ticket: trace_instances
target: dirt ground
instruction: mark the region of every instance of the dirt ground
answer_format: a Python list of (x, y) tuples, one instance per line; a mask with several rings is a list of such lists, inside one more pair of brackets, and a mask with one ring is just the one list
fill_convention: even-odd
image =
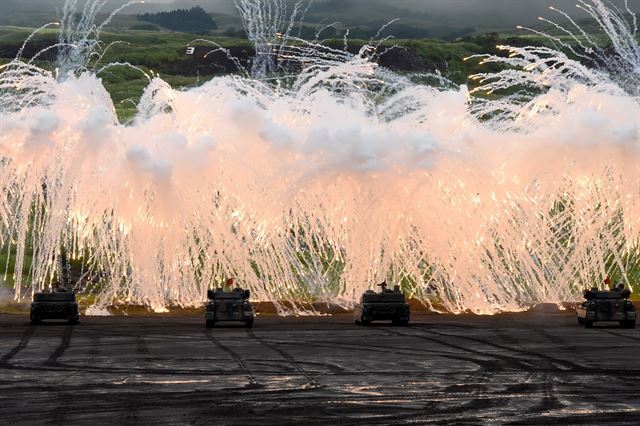
[(491, 316), (415, 314), (409, 327), (393, 327), (384, 323), (366, 328), (354, 325), (351, 316), (283, 318), (271, 316), (257, 317), (255, 329), (231, 326), (206, 330), (201, 316), (83, 317), (79, 326), (55, 323), (31, 326), (24, 315), (0, 314), (0, 418), (3, 424), (319, 424), (484, 424), (640, 424), (640, 331), (609, 327), (579, 328), (572, 313), (539, 312)]

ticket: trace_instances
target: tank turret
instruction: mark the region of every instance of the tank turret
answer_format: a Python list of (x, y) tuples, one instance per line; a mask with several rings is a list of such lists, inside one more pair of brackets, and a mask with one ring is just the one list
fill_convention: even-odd
[(633, 303), (628, 300), (632, 292), (622, 284), (619, 284), (610, 290), (600, 290), (595, 287), (584, 291), (583, 295), (586, 300), (576, 310), (579, 324), (589, 328), (596, 322), (618, 322), (622, 328), (635, 328), (636, 322), (636, 311)]
[(33, 301), (31, 305), (31, 309), (30, 316), (31, 322), (35, 324), (47, 319), (62, 319), (67, 320), (72, 324), (77, 324), (79, 321), (79, 313), (75, 293), (59, 285), (54, 285), (54, 291), (48, 292), (38, 292), (33, 295)]
[(252, 305), (249, 300), (251, 291), (240, 288), (235, 288), (230, 291), (226, 291), (222, 288), (208, 289), (207, 294), (209, 301), (206, 305), (205, 314), (206, 328), (211, 328), (215, 326), (216, 322), (227, 321), (244, 322), (246, 327), (253, 327), (255, 313)]
[(369, 290), (362, 294), (360, 301), (355, 307), (354, 312), (355, 320), (356, 324), (369, 325), (372, 321), (383, 320), (390, 320), (397, 325), (405, 325), (409, 323), (410, 317), (410, 306), (406, 303), (404, 294), (401, 292), (400, 287), (396, 285), (393, 290), (387, 289), (387, 283), (384, 282), (378, 285), (380, 292), (376, 292)]

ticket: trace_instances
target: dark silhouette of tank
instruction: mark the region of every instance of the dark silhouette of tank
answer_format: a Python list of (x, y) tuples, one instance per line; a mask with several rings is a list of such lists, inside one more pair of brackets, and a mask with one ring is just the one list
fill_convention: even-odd
[(369, 290), (362, 295), (360, 303), (355, 306), (354, 312), (356, 324), (369, 325), (372, 321), (385, 320), (391, 320), (394, 325), (408, 325), (410, 318), (410, 306), (405, 301), (405, 297), (397, 284), (392, 291), (387, 288), (387, 284), (384, 282), (378, 285), (382, 289), (379, 293)]
[(636, 311), (634, 306), (628, 299), (631, 293), (629, 289), (624, 288), (621, 283), (613, 289), (602, 291), (595, 287), (589, 290), (584, 290), (584, 296), (586, 300), (577, 309), (577, 316), (579, 324), (588, 328), (592, 327), (595, 322), (618, 322), (622, 328), (635, 328), (636, 322)]
[(208, 299), (210, 300), (205, 309), (205, 314), (206, 328), (213, 328), (217, 322), (225, 321), (244, 322), (246, 327), (253, 327), (255, 313), (252, 305), (249, 301), (250, 295), (250, 291), (239, 288), (236, 288), (231, 291), (224, 291), (221, 287), (214, 290), (208, 290)]
[(79, 315), (78, 306), (76, 300), (75, 293), (68, 291), (62, 287), (51, 292), (39, 292), (34, 294), (31, 306), (30, 318), (32, 323), (36, 324), (48, 319), (61, 319), (66, 320), (71, 324), (77, 324), (79, 321)]

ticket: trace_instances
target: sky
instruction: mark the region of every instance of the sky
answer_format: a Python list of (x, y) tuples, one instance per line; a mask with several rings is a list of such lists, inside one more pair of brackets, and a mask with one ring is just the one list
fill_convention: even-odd
[[(559, 16), (548, 8), (552, 5), (579, 18), (587, 16), (576, 8), (577, 0), (341, 0), (353, 4), (354, 11), (361, 7), (366, 11), (381, 5), (387, 8), (410, 9), (428, 14), (431, 20), (447, 25), (476, 26), (498, 25), (504, 27), (512, 27), (518, 25), (527, 25), (537, 22), (538, 16), (550, 17), (557, 20)], [(210, 12), (227, 13), (234, 13), (233, 0), (146, 0), (146, 5), (130, 8), (128, 13), (140, 13), (143, 7), (150, 11), (167, 10), (180, 7), (189, 7), (200, 5)], [(13, 13), (46, 8), (51, 8), (53, 14), (63, 4), (65, 0), (0, 0), (0, 18), (9, 16)], [(628, 0), (628, 4), (636, 11), (640, 11), (640, 0)], [(114, 6), (121, 4), (126, 0), (112, 0), (108, 3)], [(625, 0), (614, 0), (621, 7)], [(317, 3), (329, 0), (313, 0)], [(387, 16), (390, 20), (398, 16)]]
[[(445, 17), (449, 19), (464, 19), (466, 15), (476, 16), (498, 22), (507, 21), (516, 25), (520, 22), (531, 22), (537, 20), (538, 15), (550, 13), (549, 6), (553, 6), (572, 14), (578, 11), (576, 7), (577, 0), (346, 0), (370, 9), (375, 2), (399, 8), (409, 8), (415, 10)], [(212, 12), (228, 12), (233, 11), (233, 0), (148, 0), (158, 3), (170, 4), (173, 6), (197, 4)], [(628, 0), (629, 5), (636, 11), (640, 11), (640, 0)], [(622, 6), (623, 1), (619, 0), (614, 2)], [(325, 0), (314, 0), (319, 3)]]

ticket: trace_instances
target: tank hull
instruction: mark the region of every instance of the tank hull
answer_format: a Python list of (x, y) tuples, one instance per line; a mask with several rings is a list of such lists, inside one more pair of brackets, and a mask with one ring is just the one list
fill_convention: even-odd
[(72, 323), (75, 323), (79, 322), (79, 312), (77, 303), (73, 302), (33, 302), (31, 306), (30, 318), (33, 323), (37, 323), (46, 320), (55, 319), (62, 320), (66, 320)]
[(217, 322), (243, 322), (248, 328), (253, 326), (255, 313), (252, 305), (248, 299), (248, 294), (241, 291), (225, 292), (218, 290), (209, 294), (210, 302), (206, 305), (205, 314), (205, 320), (207, 328), (214, 327)]
[(594, 323), (618, 322), (622, 327), (629, 328), (634, 328), (636, 324), (636, 312), (634, 306), (628, 301), (623, 299), (601, 300), (588, 300), (576, 309), (578, 323), (587, 327), (591, 327)]
[(405, 303), (361, 303), (355, 306), (354, 312), (355, 322), (359, 324), (368, 324), (374, 321), (391, 321), (395, 323), (404, 325), (409, 323), (410, 319), (410, 306)]
[(244, 322), (253, 320), (254, 316), (252, 305), (247, 306), (243, 303), (228, 303), (212, 302), (207, 307), (205, 314), (205, 320), (222, 321), (240, 321)]

